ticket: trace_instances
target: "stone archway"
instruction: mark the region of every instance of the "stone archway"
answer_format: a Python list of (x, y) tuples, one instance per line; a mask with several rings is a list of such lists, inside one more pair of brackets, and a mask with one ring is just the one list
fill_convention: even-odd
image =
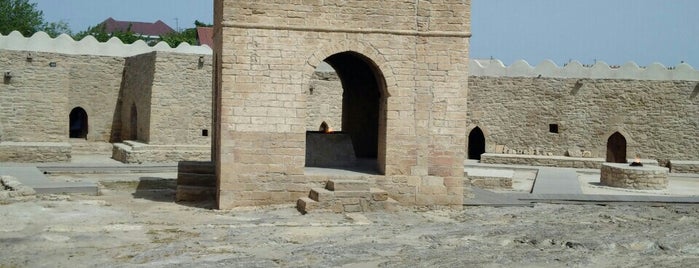
[[(466, 122), (468, 51), (470, 1), (436, 1), (429, 4), (398, 1), (367, 2), (361, 1), (308, 1), (285, 3), (271, 0), (249, 1), (215, 0), (214, 54), (217, 59), (214, 73), (215, 123), (213, 158), (216, 167), (218, 208), (228, 208), (238, 206), (294, 202), (309, 189), (322, 183), (327, 177), (307, 174), (305, 164), (308, 90), (314, 69), (324, 60), (338, 72), (344, 88), (342, 130), (352, 132), (358, 156), (376, 158), (377, 177), (361, 177), (382, 186), (400, 202), (434, 205), (462, 205), (463, 160), (466, 156)], [(287, 10), (297, 10), (291, 18)], [(349, 179), (355, 175), (336, 176)], [(432, 185), (443, 187), (437, 191)]]
[(485, 153), (485, 139), (483, 131), (479, 127), (475, 127), (469, 134), (468, 141), (468, 159), (473, 159), (480, 160), (483, 153)]
[(615, 132), (608, 138), (607, 143), (606, 161), (614, 163), (627, 163), (626, 151), (627, 149), (627, 142), (625, 137), (619, 132)]
[[(340, 95), (330, 95), (308, 101), (306, 105), (309, 110), (319, 106), (328, 101), (341, 104), (341, 108), (324, 111), (331, 113), (340, 113), (341, 123), (341, 132), (325, 133), (310, 132), (307, 136), (306, 158), (306, 165), (322, 162), (314, 157), (320, 154), (308, 153), (309, 135), (348, 135), (349, 139), (343, 138), (323, 139), (313, 138), (313, 142), (324, 140), (331, 142), (350, 141), (358, 164), (375, 166), (377, 171), (384, 170), (384, 167), (379, 167), (377, 160), (381, 147), (386, 144), (379, 145), (379, 140), (380, 133), (385, 133), (385, 124), (380, 124), (380, 118), (385, 118), (386, 108), (382, 103), (386, 103), (385, 84), (385, 78), (373, 60), (362, 54), (354, 51), (346, 51), (331, 55), (323, 61), (334, 69), (342, 89)], [(353, 163), (333, 163), (329, 161), (332, 166), (353, 166)], [(336, 143), (332, 152), (345, 147)], [(320, 146), (314, 144), (313, 149), (322, 148), (331, 146)], [(340, 100), (328, 100), (328, 98), (340, 98)], [(337, 115), (325, 115), (332, 118)], [(349, 159), (346, 157), (339, 157), (343, 159)], [(314, 94), (322, 94), (321, 91)]]
[(71, 110), (69, 117), (69, 138), (77, 138), (86, 139), (88, 132), (88, 115), (86, 111), (81, 107), (76, 107)]

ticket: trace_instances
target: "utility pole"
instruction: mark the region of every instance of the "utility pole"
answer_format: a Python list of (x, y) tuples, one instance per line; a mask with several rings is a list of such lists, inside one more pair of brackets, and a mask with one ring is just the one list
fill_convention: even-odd
[(177, 17), (173, 19), (176, 21), (176, 31), (179, 32), (180, 32), (179, 25), (179, 20)]

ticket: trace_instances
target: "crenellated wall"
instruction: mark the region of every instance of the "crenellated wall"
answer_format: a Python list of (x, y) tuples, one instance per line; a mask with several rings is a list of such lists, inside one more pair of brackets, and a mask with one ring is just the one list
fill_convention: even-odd
[(682, 63), (674, 67), (666, 67), (659, 63), (655, 63), (645, 67), (639, 67), (635, 62), (629, 62), (621, 66), (615, 66), (611, 67), (603, 61), (599, 61), (591, 66), (583, 66), (579, 61), (572, 61), (563, 67), (559, 67), (552, 61), (546, 60), (535, 66), (532, 66), (524, 60), (515, 61), (511, 66), (506, 66), (500, 61), (496, 59), (490, 60), (472, 59), (469, 63), (469, 76), (476, 76), (499, 77), (535, 77), (558, 78), (574, 78), (607, 79), (650, 80), (661, 80), (699, 81), (699, 70), (696, 70), (686, 63)]
[[(579, 63), (573, 62), (564, 67), (559, 67), (549, 61), (533, 67), (522, 61), (506, 67), (496, 60), (475, 60), (470, 62), (468, 117), (471, 126), (469, 131), (477, 126), (483, 130), (486, 142), (486, 152), (493, 153), (544, 155), (567, 155), (605, 158), (608, 138), (615, 132), (622, 134), (627, 142), (627, 156), (632, 159), (637, 153), (643, 158), (657, 159), (663, 164), (672, 159), (685, 160), (699, 158), (699, 79), (699, 72), (686, 64), (681, 64), (674, 68), (667, 68), (657, 63), (641, 69), (632, 62), (614, 69), (602, 62), (590, 67), (584, 67)], [(557, 125), (558, 133), (551, 133), (550, 125)]]
[[(65, 161), (70, 159), (69, 128), (69, 115), (72, 109), (79, 107), (86, 111), (88, 119), (87, 141), (118, 142), (132, 139), (162, 145), (178, 145), (165, 148), (159, 147), (158, 161), (176, 161), (180, 155), (193, 155), (187, 145), (209, 146), (210, 137), (202, 137), (202, 130), (210, 128), (211, 110), (211, 50), (207, 47), (191, 46), (184, 44), (172, 49), (163, 42), (151, 48), (141, 41), (127, 46), (115, 38), (101, 44), (89, 36), (77, 42), (64, 34), (54, 39), (42, 32), (27, 38), (16, 32), (6, 36), (0, 35), (0, 72), (12, 75), (0, 85), (0, 148), (0, 161), (30, 162), (35, 161)], [(205, 149), (198, 148), (195, 155), (209, 156)], [(186, 147), (185, 151), (167, 154), (167, 150), (179, 150)], [(198, 157), (192, 160), (202, 160)]]
[(106, 42), (98, 42), (93, 36), (87, 36), (78, 41), (73, 40), (69, 35), (62, 34), (55, 38), (51, 38), (48, 34), (39, 31), (30, 37), (25, 37), (17, 31), (14, 31), (5, 36), (0, 33), (0, 50), (30, 51), (55, 53), (71, 55), (91, 55), (121, 57), (128, 57), (155, 51), (180, 53), (185, 54), (211, 54), (212, 50), (207, 46), (192, 46), (187, 43), (182, 43), (174, 49), (164, 42), (160, 42), (153, 46), (148, 46), (144, 41), (139, 40), (131, 44), (125, 44), (117, 38), (113, 37)]

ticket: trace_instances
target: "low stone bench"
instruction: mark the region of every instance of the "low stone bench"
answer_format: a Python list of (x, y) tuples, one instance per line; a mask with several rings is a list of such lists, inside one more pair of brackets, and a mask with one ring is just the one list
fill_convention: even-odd
[(674, 160), (670, 160), (670, 171), (673, 173), (692, 173), (699, 174), (699, 161), (694, 161)]
[(472, 186), (474, 186), (485, 189), (498, 190), (508, 189), (512, 189), (514, 173), (514, 170), (483, 169), (477, 169), (471, 168), (466, 170), (465, 179), (469, 181)]
[[(586, 158), (578, 157), (556, 156), (533, 155), (501, 154), (487, 153), (481, 155), (481, 163), (490, 164), (522, 165), (533, 166), (558, 167), (571, 168), (600, 169), (603, 163), (605, 163), (605, 159), (601, 158)], [(657, 160), (647, 159), (641, 159), (641, 163), (645, 165), (658, 165)]]

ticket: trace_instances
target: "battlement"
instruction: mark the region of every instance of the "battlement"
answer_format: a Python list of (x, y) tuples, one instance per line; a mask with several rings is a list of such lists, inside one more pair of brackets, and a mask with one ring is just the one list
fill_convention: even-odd
[(212, 50), (207, 46), (193, 46), (186, 43), (182, 43), (174, 48), (170, 47), (167, 43), (161, 41), (154, 46), (148, 46), (144, 41), (139, 40), (131, 44), (125, 44), (117, 38), (113, 37), (106, 42), (99, 42), (92, 36), (87, 36), (80, 41), (76, 41), (70, 36), (62, 34), (54, 39), (44, 32), (38, 32), (30, 37), (25, 37), (17, 31), (14, 31), (5, 36), (0, 34), (0, 49), (23, 51), (31, 51), (78, 55), (90, 55), (105, 56), (128, 57), (135, 55), (156, 51), (182, 53), (187, 54), (199, 54), (212, 55)]
[(499, 60), (494, 59), (488, 60), (471, 59), (469, 62), (469, 76), (476, 76), (507, 77), (536, 77), (561, 78), (616, 79), (649, 80), (670, 80), (699, 81), (699, 71), (688, 64), (684, 63), (680, 64), (675, 67), (669, 68), (659, 63), (654, 63), (645, 67), (639, 67), (635, 62), (629, 62), (621, 66), (610, 67), (606, 62), (599, 61), (595, 64), (588, 67), (577, 61), (573, 61), (562, 67), (557, 66), (552, 60), (546, 60), (536, 66), (532, 66), (524, 60), (515, 61), (511, 66), (506, 66)]

